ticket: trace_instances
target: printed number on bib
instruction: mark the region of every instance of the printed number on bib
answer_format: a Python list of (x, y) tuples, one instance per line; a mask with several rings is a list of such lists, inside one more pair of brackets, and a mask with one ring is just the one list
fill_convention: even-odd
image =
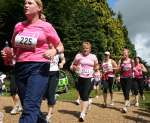
[(92, 74), (93, 72), (93, 70), (83, 69), (81, 70), (81, 74)]
[(15, 39), (16, 48), (17, 47), (28, 49), (32, 49), (35, 48), (35, 47), (37, 43), (37, 38), (29, 36), (27, 36), (17, 35)]

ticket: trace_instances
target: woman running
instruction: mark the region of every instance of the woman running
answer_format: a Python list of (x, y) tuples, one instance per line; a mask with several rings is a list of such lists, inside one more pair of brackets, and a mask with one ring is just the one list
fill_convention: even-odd
[(56, 94), (56, 90), (59, 80), (59, 69), (63, 68), (64, 64), (65, 64), (65, 60), (64, 53), (58, 53), (60, 54), (56, 54), (53, 59), (50, 60), (49, 76), (48, 85), (46, 93), (46, 95), (48, 103), (48, 115), (46, 117), (47, 122), (50, 123), (51, 121), (52, 116), (54, 111), (54, 107), (56, 103), (55, 94)]
[(119, 63), (118, 67), (119, 65), (120, 75), (120, 81), (123, 92), (125, 102), (125, 106), (123, 107), (122, 111), (126, 113), (127, 111), (127, 107), (128, 107), (130, 106), (129, 95), (131, 89), (133, 74), (133, 68), (134, 62), (129, 56), (129, 51), (128, 49), (124, 49), (123, 53), (123, 57), (122, 58), (119, 62)]
[(147, 72), (147, 70), (143, 64), (141, 62), (141, 58), (139, 57), (135, 57), (134, 62), (135, 63), (134, 66), (133, 70), (134, 72), (134, 82), (133, 83), (134, 87), (133, 85), (134, 89), (135, 101), (135, 106), (137, 106), (138, 108), (139, 104), (139, 98), (138, 93), (140, 93), (140, 95), (142, 98), (143, 100), (144, 96), (144, 92), (143, 94), (144, 86), (144, 77), (143, 72)]
[(92, 54), (91, 51), (91, 46), (90, 42), (86, 41), (87, 42), (83, 42), (82, 47), (82, 52), (77, 54), (75, 57), (75, 58), (72, 64), (71, 69), (74, 71), (79, 71), (78, 74), (79, 72), (78, 85), (77, 84), (78, 88), (78, 89), (81, 101), (81, 113), (79, 119), (80, 122), (83, 122), (85, 119), (85, 115), (87, 112), (87, 111), (89, 104), (89, 96), (91, 89), (92, 84), (91, 79), (93, 78), (94, 66), (98, 63), (98, 59), (97, 59), (96, 55)]
[[(19, 123), (47, 123), (47, 122), (42, 116), (40, 110), (41, 103), (48, 83), (49, 71), (49, 65), (50, 67), (49, 59), (53, 59), (57, 52), (63, 52), (64, 48), (57, 33), (50, 23), (47, 22), (42, 20), (44, 18), (42, 1), (40, 0), (24, 0), (24, 11), (26, 18), (26, 20), (22, 22), (17, 23), (14, 29), (14, 32), (12, 38), (12, 43), (14, 54), (12, 54), (12, 56), (16, 55), (15, 60), (16, 58), (15, 71), (15, 80), (17, 84), (18, 88), (19, 96), (23, 107), (23, 111), (20, 117)], [(8, 57), (8, 53), (4, 50), (2, 51), (3, 57)], [(49, 44), (50, 44), (52, 43), (54, 47), (49, 49)]]
[(109, 89), (111, 101), (110, 105), (112, 106), (114, 105), (113, 94), (112, 88), (115, 76), (115, 72), (118, 68), (116, 62), (112, 59), (110, 57), (110, 52), (106, 51), (104, 54), (104, 59), (102, 63), (102, 75), (103, 73), (102, 77), (103, 93), (104, 103), (104, 107), (107, 107), (107, 90)]

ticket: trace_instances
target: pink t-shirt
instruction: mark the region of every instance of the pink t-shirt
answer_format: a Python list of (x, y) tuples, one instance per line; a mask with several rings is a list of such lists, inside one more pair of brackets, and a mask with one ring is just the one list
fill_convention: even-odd
[(18, 62), (30, 61), (41, 62), (47, 62), (48, 60), (43, 57), (44, 52), (49, 49), (48, 44), (51, 43), (55, 46), (59, 45), (60, 39), (57, 33), (51, 24), (47, 22), (40, 20), (38, 20), (38, 21), (32, 24), (28, 24), (24, 22), (20, 22), (16, 24), (15, 28), (15, 32), (17, 33), (13, 42), (14, 50), (15, 48), (16, 60)]
[(78, 53), (80, 54), (77, 54), (74, 60), (74, 63), (73, 64), (79, 65), (80, 69), (79, 72), (79, 76), (85, 78), (92, 78), (93, 76), (94, 70), (93, 67), (94, 69), (94, 64), (97, 64), (98, 63), (98, 59), (97, 59), (96, 55), (92, 54), (90, 54), (86, 56), (82, 55), (82, 53)]
[(134, 73), (134, 77), (137, 78), (143, 78), (142, 65), (141, 64), (137, 64), (133, 69)]

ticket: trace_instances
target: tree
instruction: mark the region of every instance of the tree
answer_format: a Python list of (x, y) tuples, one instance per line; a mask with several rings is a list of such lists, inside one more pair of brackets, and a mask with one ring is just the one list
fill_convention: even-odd
[[(69, 67), (76, 53), (80, 51), (81, 43), (85, 40), (89, 40), (92, 44), (93, 48), (92, 52), (98, 56), (99, 60), (103, 60), (103, 55), (106, 50), (111, 51), (112, 57), (116, 60), (120, 59), (120, 56), (122, 52), (123, 48), (128, 47), (131, 51), (132, 56), (135, 56), (136, 54), (135, 48), (128, 37), (128, 32), (123, 22), (121, 13), (116, 14), (108, 5), (107, 0), (50, 0), (52, 1), (47, 0), (43, 0), (44, 4), (44, 12), (47, 18), (47, 21), (53, 25), (57, 31), (64, 45), (65, 49), (65, 55), (67, 63), (66, 64), (66, 68), (70, 68)], [(23, 10), (23, 0), (0, 0), (0, 28), (2, 31), (0, 32), (1, 50), (4, 46), (5, 39), (6, 40), (10, 41), (14, 26), (18, 21), (22, 21), (24, 19)]]

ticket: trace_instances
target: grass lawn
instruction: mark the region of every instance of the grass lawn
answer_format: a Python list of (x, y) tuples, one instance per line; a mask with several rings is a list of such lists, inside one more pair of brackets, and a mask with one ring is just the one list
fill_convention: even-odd
[(76, 89), (72, 88), (66, 93), (62, 93), (58, 94), (60, 96), (57, 96), (57, 99), (63, 101), (68, 101), (75, 100), (77, 97), (77, 93)]
[[(67, 101), (74, 101), (77, 97), (77, 93), (75, 88), (70, 89), (67, 93), (65, 93), (59, 94), (58, 99), (58, 100)], [(144, 93), (146, 99), (144, 100), (140, 100), (140, 107), (143, 108), (150, 109), (150, 91), (145, 91), (145, 95)], [(90, 97), (94, 97), (95, 95), (94, 91), (92, 91)]]
[(145, 98), (144, 102), (143, 100), (140, 100), (140, 106), (141, 108), (145, 108), (150, 110), (150, 91), (145, 91), (145, 95), (144, 93), (145, 97)]
[[(58, 99), (58, 100), (65, 101), (75, 101), (73, 100), (77, 99), (77, 92), (75, 88), (72, 88), (66, 93), (59, 94)], [(90, 95), (90, 97), (94, 97), (95, 95), (94, 91), (92, 91)]]

